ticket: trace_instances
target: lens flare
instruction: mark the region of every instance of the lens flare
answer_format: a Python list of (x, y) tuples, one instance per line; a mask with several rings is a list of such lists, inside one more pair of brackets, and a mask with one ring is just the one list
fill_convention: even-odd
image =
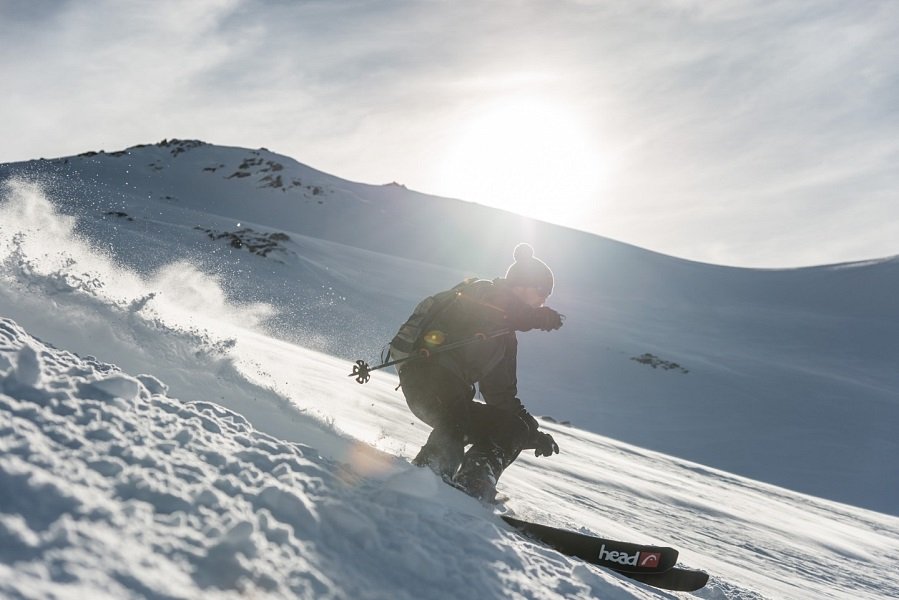
[(423, 337), (425, 344), (432, 348), (438, 346), (442, 345), (446, 340), (446, 336), (444, 332), (437, 330), (431, 330), (426, 333)]

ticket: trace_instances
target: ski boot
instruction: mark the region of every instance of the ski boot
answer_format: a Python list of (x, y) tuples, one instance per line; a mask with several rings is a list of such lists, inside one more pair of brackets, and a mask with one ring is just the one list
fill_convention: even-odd
[(500, 475), (508, 464), (503, 448), (496, 444), (476, 444), (465, 455), (460, 468), (454, 479), (455, 485), (484, 504), (491, 505), (495, 502), (496, 494), (496, 484)]
[(448, 482), (452, 481), (455, 474), (463, 460), (464, 452), (464, 437), (454, 433), (433, 429), (426, 443), (412, 461), (413, 465), (420, 467), (428, 467), (436, 474)]

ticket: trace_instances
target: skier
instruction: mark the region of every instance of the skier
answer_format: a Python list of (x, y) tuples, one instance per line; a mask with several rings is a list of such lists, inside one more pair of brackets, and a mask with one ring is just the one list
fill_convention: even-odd
[[(538, 430), (538, 423), (517, 398), (517, 340), (515, 331), (556, 330), (562, 326), (562, 315), (544, 304), (554, 285), (553, 273), (546, 264), (534, 256), (533, 247), (520, 243), (513, 252), (514, 260), (504, 277), (491, 280), (466, 280), (450, 290), (436, 294), (421, 302), (390, 344), (391, 358), (402, 358), (418, 351), (426, 358), (403, 362), (398, 366), (399, 379), (408, 406), (415, 416), (433, 428), (426, 443), (413, 460), (413, 465), (429, 467), (446, 480), (486, 503), (494, 501), (496, 481), (523, 449), (535, 449), (535, 456), (549, 456), (560, 451), (552, 435)], [(475, 402), (476, 383), (484, 402)], [(439, 347), (461, 342), (458, 346), (441, 352)]]

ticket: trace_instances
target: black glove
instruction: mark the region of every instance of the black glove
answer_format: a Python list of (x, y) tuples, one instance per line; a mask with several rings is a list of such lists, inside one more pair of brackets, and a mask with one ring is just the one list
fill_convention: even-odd
[(563, 321), (562, 316), (556, 311), (548, 307), (543, 306), (536, 309), (537, 313), (536, 320), (536, 327), (544, 331), (556, 330), (562, 327)]
[(537, 432), (533, 439), (535, 446), (535, 457), (548, 456), (559, 453), (559, 447), (551, 435), (544, 432)]

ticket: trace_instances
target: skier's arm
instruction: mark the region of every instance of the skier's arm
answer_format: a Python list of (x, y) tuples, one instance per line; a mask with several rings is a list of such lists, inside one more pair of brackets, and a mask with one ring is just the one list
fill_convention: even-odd
[(488, 373), (479, 380), (479, 391), (487, 404), (512, 412), (516, 412), (523, 407), (517, 397), (517, 341), (513, 335), (503, 336), (503, 341), (507, 346), (505, 350), (503, 359)]
[(529, 331), (533, 329), (539, 329), (545, 331), (550, 331), (560, 329), (563, 323), (562, 315), (553, 309), (545, 306), (534, 308), (522, 302), (518, 302), (513, 305), (506, 314), (506, 320), (513, 329), (520, 331)]

